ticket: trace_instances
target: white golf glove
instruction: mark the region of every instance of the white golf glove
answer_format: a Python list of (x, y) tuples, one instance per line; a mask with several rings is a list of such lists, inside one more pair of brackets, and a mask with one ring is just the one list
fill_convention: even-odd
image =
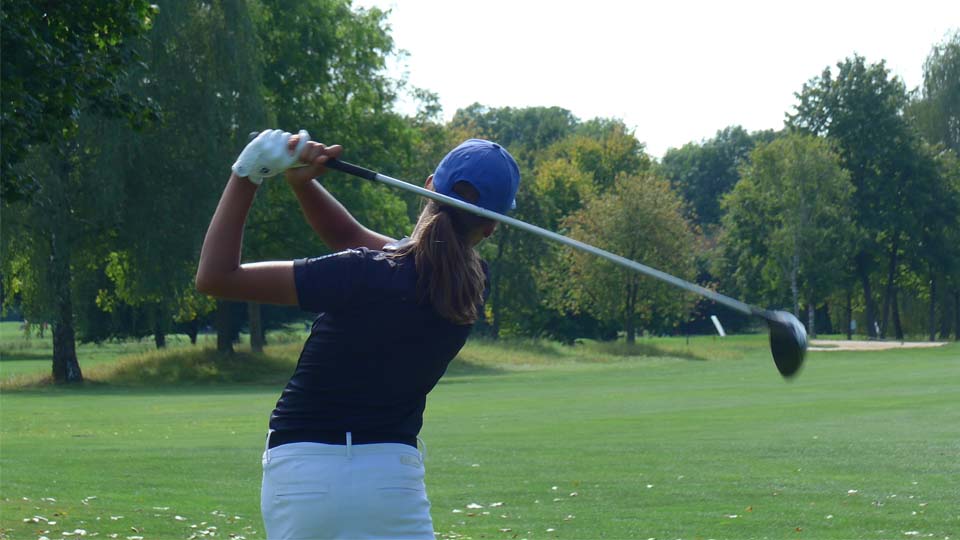
[(233, 172), (242, 177), (246, 177), (256, 185), (260, 185), (264, 179), (281, 173), (297, 164), (300, 153), (310, 139), (307, 130), (300, 130), (298, 144), (292, 156), (287, 149), (291, 133), (280, 130), (264, 130), (251, 141), (243, 150), (232, 167)]

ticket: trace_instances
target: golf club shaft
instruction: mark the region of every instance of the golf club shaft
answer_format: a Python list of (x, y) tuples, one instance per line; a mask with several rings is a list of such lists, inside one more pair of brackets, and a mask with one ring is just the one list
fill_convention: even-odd
[(597, 256), (622, 266), (668, 283), (684, 290), (700, 295), (744, 314), (768, 318), (766, 310), (758, 308), (653, 268), (593, 246), (505, 215), (490, 211), (468, 203), (376, 172), (338, 159), (331, 159), (324, 164), (328, 167), (361, 178), (380, 182), (492, 220), (529, 232), (533, 234)]

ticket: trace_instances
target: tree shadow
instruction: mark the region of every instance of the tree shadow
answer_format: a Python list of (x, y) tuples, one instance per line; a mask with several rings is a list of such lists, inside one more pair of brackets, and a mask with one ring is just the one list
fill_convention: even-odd
[[(577, 345), (589, 353), (594, 353), (601, 356), (625, 358), (632, 357), (662, 357), (677, 358), (692, 361), (707, 361), (707, 358), (698, 355), (689, 350), (680, 350), (661, 347), (651, 343), (640, 342), (629, 344), (622, 342), (593, 342), (595, 343)], [(579, 361), (590, 362), (591, 354), (583, 355), (584, 359)]]
[(52, 351), (40, 352), (10, 351), (0, 350), (0, 362), (31, 361), (44, 360), (48, 360), (52, 361)]
[(449, 364), (446, 371), (440, 381), (440, 384), (460, 382), (468, 382), (465, 380), (461, 380), (469, 377), (480, 376), (489, 376), (504, 375), (508, 373), (507, 370), (493, 366), (472, 362), (464, 359), (458, 356)]

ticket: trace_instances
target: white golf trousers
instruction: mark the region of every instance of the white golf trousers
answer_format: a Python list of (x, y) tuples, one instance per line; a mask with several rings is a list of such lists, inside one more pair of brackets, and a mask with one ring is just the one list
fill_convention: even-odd
[(405, 444), (393, 443), (354, 445), (332, 445), (317, 443), (291, 443), (265, 450), (262, 461), (263, 471), (261, 509), (268, 540), (312, 540), (333, 539), (356, 540), (376, 539), (391, 540), (434, 540), (434, 533), (424, 481), (423, 456), (418, 450)]

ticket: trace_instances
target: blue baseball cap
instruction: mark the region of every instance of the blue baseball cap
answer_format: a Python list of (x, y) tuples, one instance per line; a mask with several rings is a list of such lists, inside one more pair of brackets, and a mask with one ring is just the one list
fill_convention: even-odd
[(473, 186), (479, 193), (479, 199), (471, 204), (497, 213), (505, 214), (516, 206), (515, 198), (519, 185), (520, 175), (517, 163), (507, 150), (498, 144), (487, 140), (477, 139), (468, 139), (448, 153), (436, 168), (433, 177), (434, 188), (437, 192), (460, 200), (465, 200), (452, 189), (457, 182), (464, 181)]

